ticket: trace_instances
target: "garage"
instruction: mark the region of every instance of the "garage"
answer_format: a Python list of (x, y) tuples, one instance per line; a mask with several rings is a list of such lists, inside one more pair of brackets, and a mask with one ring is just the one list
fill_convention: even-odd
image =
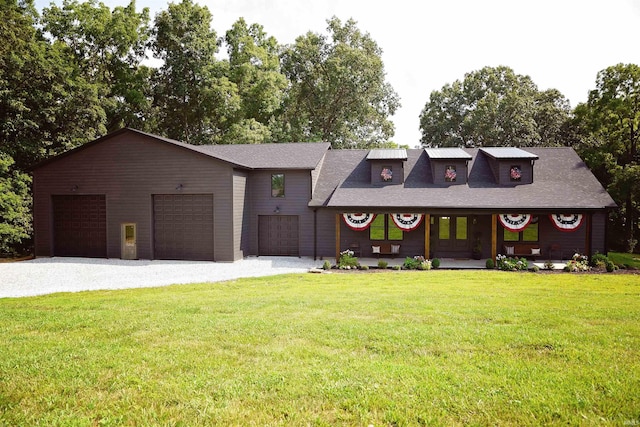
[(263, 215), (259, 217), (259, 255), (268, 256), (299, 256), (299, 217), (294, 215)]
[(106, 195), (52, 195), (53, 215), (53, 256), (102, 257), (107, 257), (106, 232)]
[(153, 195), (154, 235), (154, 258), (159, 259), (192, 260), (214, 260), (213, 203), (213, 194), (190, 194), (180, 195), (172, 194), (170, 195)]

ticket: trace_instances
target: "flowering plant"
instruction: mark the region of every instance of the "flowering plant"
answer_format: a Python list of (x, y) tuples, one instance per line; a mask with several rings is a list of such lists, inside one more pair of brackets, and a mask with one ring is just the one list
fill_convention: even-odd
[(343, 269), (354, 269), (358, 268), (358, 259), (354, 255), (354, 251), (348, 249), (341, 252), (338, 263), (338, 268)]
[(383, 180), (384, 181), (388, 181), (392, 180), (392, 172), (391, 168), (384, 167), (386, 168), (383, 168), (381, 173), (381, 177)]
[(588, 262), (588, 257), (584, 255), (578, 254), (580, 253), (575, 253), (572, 258), (572, 259), (568, 261), (565, 267), (565, 271), (571, 272), (588, 271), (590, 268)]
[(449, 182), (453, 182), (457, 180), (456, 179), (457, 174), (455, 168), (450, 166), (451, 167), (447, 167), (445, 173), (445, 181)]
[(524, 258), (516, 258), (508, 257), (504, 255), (498, 254), (496, 257), (496, 261), (498, 269), (505, 271), (512, 271), (527, 270), (528, 266), (528, 261)]
[(517, 166), (512, 166), (510, 170), (510, 176), (512, 180), (520, 180), (522, 176), (522, 174), (521, 169)]
[(426, 259), (422, 256), (414, 256), (413, 258), (407, 257), (404, 262), (402, 268), (412, 270), (430, 270), (432, 267), (432, 263), (430, 260)]

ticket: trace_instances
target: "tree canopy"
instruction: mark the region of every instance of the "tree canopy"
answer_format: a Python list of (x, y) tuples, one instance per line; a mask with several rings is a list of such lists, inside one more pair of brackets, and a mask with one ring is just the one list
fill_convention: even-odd
[(570, 115), (569, 103), (563, 95), (557, 90), (540, 91), (530, 77), (516, 74), (510, 67), (488, 67), (466, 74), (464, 80), (445, 85), (441, 90), (432, 92), (420, 116), (421, 141), (424, 146), (541, 146), (561, 145), (563, 141), (563, 128)]

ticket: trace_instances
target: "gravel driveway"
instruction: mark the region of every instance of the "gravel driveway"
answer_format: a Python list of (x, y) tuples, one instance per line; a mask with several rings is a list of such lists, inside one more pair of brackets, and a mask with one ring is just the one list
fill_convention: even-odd
[(0, 298), (32, 296), (60, 292), (73, 292), (93, 290), (118, 289), (165, 286), (172, 284), (179, 284), (221, 281), (244, 277), (255, 277), (289, 273), (307, 272), (310, 268), (322, 266), (323, 261), (315, 261), (310, 258), (276, 257), (251, 257), (232, 263), (223, 263), (192, 261), (147, 261), (141, 260), (131, 261), (114, 259), (62, 258), (53, 257), (36, 259), (22, 262), (0, 263)]

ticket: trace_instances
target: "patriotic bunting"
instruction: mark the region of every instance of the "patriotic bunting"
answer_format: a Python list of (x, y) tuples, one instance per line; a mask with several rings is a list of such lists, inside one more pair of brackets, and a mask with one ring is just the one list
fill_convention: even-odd
[(390, 214), (395, 225), (399, 228), (404, 231), (411, 231), (416, 229), (421, 223), (423, 219), (423, 214)]
[(502, 226), (510, 231), (515, 232), (519, 232), (524, 230), (529, 224), (532, 220), (531, 214), (500, 214), (499, 217)]
[(372, 223), (376, 216), (375, 214), (367, 213), (343, 213), (343, 219), (347, 226), (353, 230), (358, 231), (362, 231), (367, 229)]
[(582, 214), (550, 214), (549, 216), (551, 221), (555, 228), (561, 231), (567, 232), (571, 232), (576, 230), (580, 227), (582, 223), (584, 218)]

